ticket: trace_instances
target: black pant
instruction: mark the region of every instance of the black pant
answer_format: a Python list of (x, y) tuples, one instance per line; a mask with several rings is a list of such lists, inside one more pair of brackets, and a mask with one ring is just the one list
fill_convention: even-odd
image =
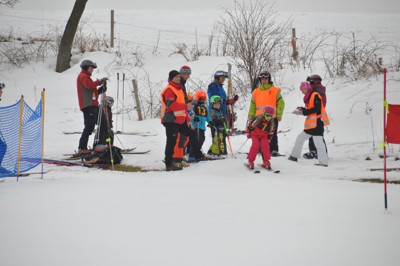
[(274, 118), (275, 127), (275, 131), (271, 140), (270, 145), (270, 152), (274, 151), (279, 152), (278, 141), (278, 124), (279, 122), (277, 118)]
[[(99, 107), (95, 106), (90, 106), (83, 109), (82, 110), (84, 118), (84, 127), (79, 143), (79, 149), (87, 149), (87, 145), (88, 143), (89, 137), (92, 133), (94, 130), (96, 124), (97, 124), (99, 112)], [(94, 139), (93, 147), (97, 144), (107, 144), (106, 140), (109, 135), (108, 130), (106, 118), (104, 114), (102, 116), (99, 135), (98, 136), (98, 141)]]
[(169, 123), (165, 123), (163, 124), (166, 130), (166, 136), (165, 157), (165, 163), (167, 167), (171, 166), (173, 153), (174, 153), (174, 149), (177, 139), (178, 133), (179, 133), (184, 136), (188, 136), (187, 128), (186, 124)]
[(193, 137), (191, 138), (190, 139), (190, 150), (189, 157), (196, 157), (195, 154), (195, 149), (191, 147), (196, 147), (196, 143), (192, 143), (197, 141), (197, 145), (199, 148), (201, 150), (205, 140), (205, 131), (201, 129), (195, 129), (193, 133)]

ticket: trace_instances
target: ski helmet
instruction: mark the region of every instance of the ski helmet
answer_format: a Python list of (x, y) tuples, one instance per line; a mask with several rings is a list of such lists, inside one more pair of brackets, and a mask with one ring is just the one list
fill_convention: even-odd
[(212, 96), (210, 99), (210, 103), (214, 105), (215, 104), (221, 104), (222, 102), (222, 98), (220, 96), (216, 95)]
[(271, 106), (268, 105), (263, 108), (263, 113), (267, 115), (274, 115), (275, 113), (275, 108)]
[(195, 96), (195, 100), (198, 102), (205, 102), (207, 98), (207, 96), (206, 92), (202, 90), (198, 90), (197, 92), (196, 90)]
[(220, 79), (218, 78), (222, 77), (228, 78), (228, 73), (224, 71), (220, 70), (219, 70), (217, 71), (216, 71), (214, 75), (214, 79)]
[(313, 74), (314, 75), (310, 75), (308, 78), (307, 76), (307, 80), (311, 85), (316, 84), (321, 84), (322, 78), (318, 75), (317, 74)]
[(80, 65), (81, 68), (85, 70), (86, 70), (90, 67), (94, 68), (93, 69), (97, 68), (97, 64), (90, 60), (83, 60)]
[(109, 96), (106, 96), (106, 99), (107, 105), (111, 107), (114, 103), (114, 101), (113, 97)]
[(268, 78), (268, 79), (271, 83), (271, 74), (267, 71), (263, 70), (265, 71), (261, 71), (258, 77), (259, 79), (260, 82), (261, 80), (261, 78)]

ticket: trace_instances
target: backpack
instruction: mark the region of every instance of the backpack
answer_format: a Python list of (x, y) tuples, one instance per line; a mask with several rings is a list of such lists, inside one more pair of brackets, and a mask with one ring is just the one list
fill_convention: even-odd
[[(111, 164), (111, 156), (110, 149), (108, 146), (104, 145), (96, 145), (95, 149), (86, 157), (85, 162), (85, 163), (96, 164)], [(120, 164), (123, 158), (120, 147), (113, 146), (111, 147), (113, 162), (115, 164)]]

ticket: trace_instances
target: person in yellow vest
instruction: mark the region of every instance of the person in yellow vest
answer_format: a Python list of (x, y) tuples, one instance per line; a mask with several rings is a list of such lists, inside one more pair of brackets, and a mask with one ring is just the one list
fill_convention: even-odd
[(294, 113), (306, 116), (306, 119), (304, 125), (304, 131), (297, 136), (296, 141), (290, 156), (288, 158), (289, 160), (297, 162), (298, 159), (301, 155), (301, 153), (304, 142), (312, 137), (317, 150), (319, 162), (314, 165), (328, 167), (328, 158), (326, 148), (323, 140), (324, 126), (328, 126), (330, 124), (329, 119), (324, 106), (322, 97), (320, 93), (317, 89), (313, 89), (308, 82), (302, 82), (300, 86), (302, 93), (306, 95), (309, 94), (310, 96), (308, 101), (306, 101), (306, 107), (298, 107)]
[(263, 113), (263, 109), (267, 106), (275, 107), (275, 112), (273, 118), (275, 126), (275, 130), (272, 138), (270, 144), (270, 154), (274, 157), (279, 156), (278, 138), (277, 134), (278, 130), (278, 125), (279, 121), (281, 121), (285, 105), (284, 101), (281, 94), (281, 89), (274, 85), (271, 78), (271, 74), (267, 71), (262, 71), (259, 75), (260, 86), (252, 91), (252, 98), (249, 111), (248, 118), (249, 125), (254, 117), (259, 115)]
[(184, 136), (189, 136), (188, 130), (192, 128), (189, 115), (187, 111), (184, 92), (180, 83), (180, 76), (179, 71), (173, 70), (169, 72), (168, 85), (163, 90), (161, 94), (161, 101), (162, 105), (161, 114), (161, 122), (164, 126), (166, 130), (166, 136), (165, 157), (164, 161), (166, 166), (166, 170), (169, 171), (182, 170), (182, 166), (179, 164), (173, 163), (173, 159), (174, 147), (176, 143), (178, 134), (179, 133)]

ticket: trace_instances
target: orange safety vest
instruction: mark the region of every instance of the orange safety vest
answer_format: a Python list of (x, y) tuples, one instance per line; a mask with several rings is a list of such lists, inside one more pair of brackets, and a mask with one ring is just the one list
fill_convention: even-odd
[[(321, 113), (322, 114), (318, 115), (314, 113), (307, 115), (304, 125), (304, 129), (306, 130), (316, 128), (318, 118), (320, 118), (324, 124), (324, 126), (328, 126), (330, 124), (329, 119), (322, 101), (322, 98), (321, 101)], [(321, 97), (317, 92), (313, 92), (311, 95), (309, 102), (306, 105), (306, 109), (310, 109), (314, 107), (314, 98), (317, 96), (321, 98)]]
[(265, 106), (270, 106), (274, 108), (275, 108), (274, 118), (276, 118), (276, 113), (277, 97), (281, 90), (280, 88), (274, 86), (266, 90), (261, 90), (261, 88), (258, 88), (253, 91), (252, 95), (256, 106), (256, 110), (255, 114), (256, 116), (263, 113), (263, 110)]
[(179, 90), (170, 85), (166, 86), (161, 93), (162, 108), (161, 109), (161, 122), (163, 118), (166, 111), (167, 113), (168, 108), (166, 105), (164, 98), (164, 93), (167, 89), (171, 89), (174, 93), (176, 96), (176, 103), (180, 103), (184, 104), (185, 108), (181, 110), (174, 111), (175, 118), (180, 117), (186, 117), (186, 104), (183, 90)]

